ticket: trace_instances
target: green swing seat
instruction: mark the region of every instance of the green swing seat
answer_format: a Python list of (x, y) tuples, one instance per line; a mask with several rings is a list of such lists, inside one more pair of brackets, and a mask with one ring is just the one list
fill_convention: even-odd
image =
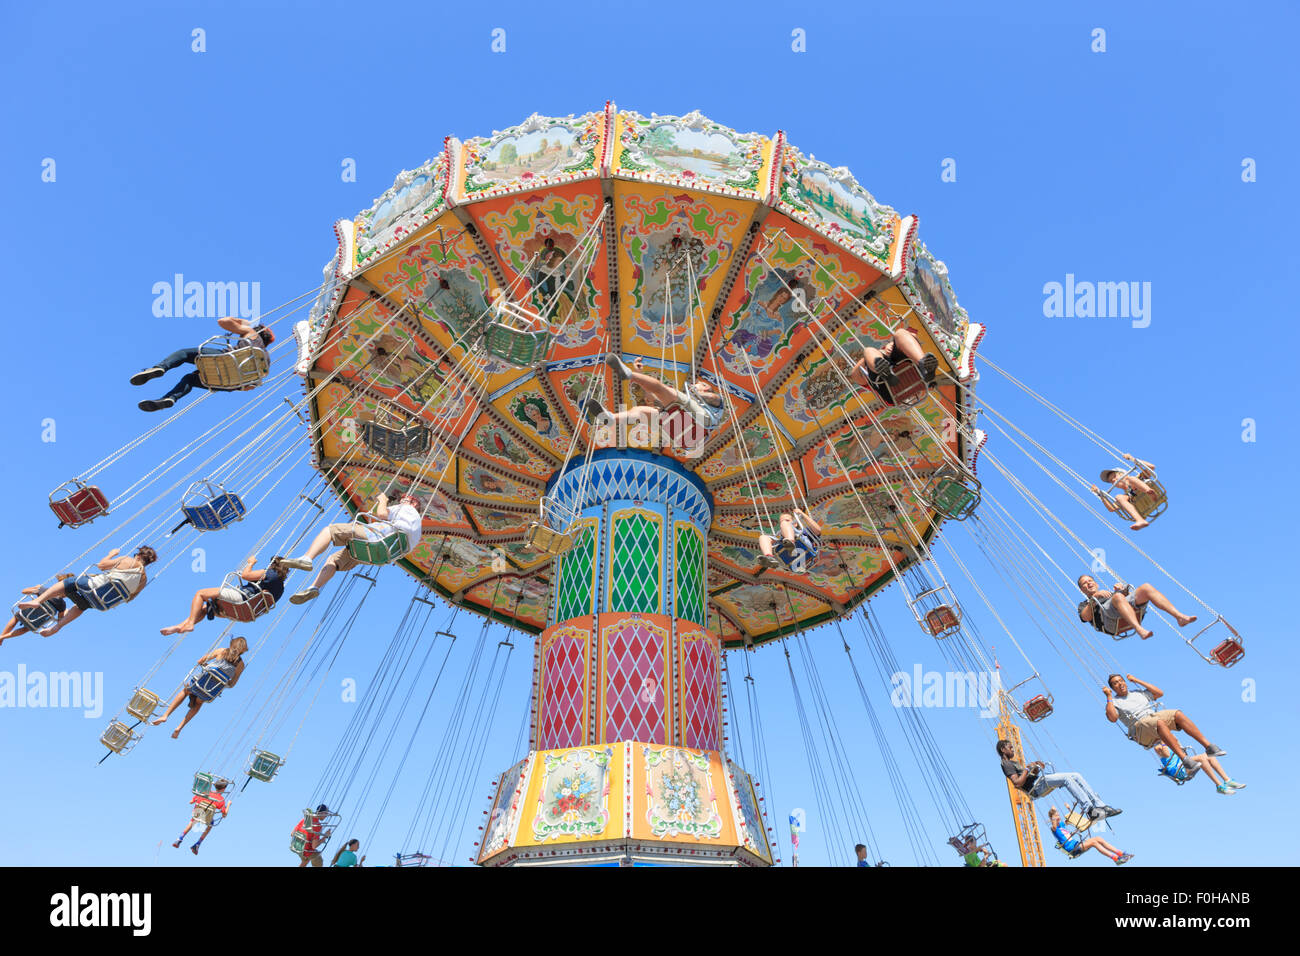
[[(530, 367), (543, 363), (549, 351), (551, 342), (551, 334), (545, 322), (539, 315), (513, 303), (503, 303), (494, 308), (495, 318), (486, 324), (484, 331), (484, 344), (486, 352), (516, 367)], [(543, 327), (539, 329), (533, 328), (539, 323)]]
[[(406, 537), (400, 530), (395, 529), (377, 540), (358, 539), (348, 542), (347, 549), (350, 555), (360, 563), (377, 566), (389, 564), (405, 556), (409, 549)], [(356, 516), (359, 524), (363, 518), (372, 523), (387, 523), (368, 513), (361, 513)]]
[(284, 762), (284, 759), (271, 752), (258, 749), (254, 749), (250, 755), (246, 770), (247, 776), (262, 782), (271, 782)]
[(933, 509), (945, 518), (960, 521), (972, 514), (980, 502), (981, 498), (980, 490), (981, 486), (978, 480), (951, 467), (946, 466), (934, 474), (924, 490), (923, 498)]

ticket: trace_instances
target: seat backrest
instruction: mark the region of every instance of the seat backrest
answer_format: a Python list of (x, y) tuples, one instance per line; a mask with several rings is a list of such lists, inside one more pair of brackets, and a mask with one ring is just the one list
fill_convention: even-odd
[(53, 624), (58, 616), (57, 611), (47, 602), (38, 605), (34, 608), (22, 608), (15, 606), (12, 610), (13, 616), (25, 627), (31, 631), (38, 631)]
[(516, 367), (528, 367), (538, 364), (546, 358), (550, 342), (550, 334), (547, 330), (526, 331), (511, 325), (507, 320), (488, 323), (485, 334), (485, 347), (488, 353), (499, 358)]
[(362, 563), (373, 565), (384, 565), (405, 556), (408, 542), (405, 535), (400, 531), (395, 530), (377, 541), (358, 539), (348, 543), (347, 548), (352, 557)]
[(152, 692), (144, 688), (136, 688), (125, 710), (133, 717), (142, 721), (150, 718), (160, 703), (160, 698)]
[(892, 368), (896, 379), (896, 384), (890, 388), (896, 405), (913, 406), (925, 398), (928, 392), (928, 387), (915, 362), (908, 360), (900, 363)]
[(106, 577), (89, 590), (84, 590), (80, 592), (83, 598), (95, 609), (101, 611), (106, 611), (126, 602), (130, 599), (131, 595), (126, 585), (123, 581), (110, 577)]
[(243, 345), (218, 353), (202, 353), (195, 358), (195, 365), (202, 383), (207, 388), (213, 390), (243, 390), (255, 387), (263, 380), (269, 371), (269, 356), (265, 349), (254, 346)]
[(221, 598), (216, 599), (216, 613), (218, 617), (242, 623), (251, 623), (274, 608), (275, 598), (268, 592), (259, 590), (255, 595), (245, 597), (237, 602)]
[[(87, 523), (99, 516), (108, 514), (109, 510), (107, 497), (100, 488), (76, 482), (66, 484), (55, 491), (50, 498), (50, 507), (63, 526), (75, 527)], [(60, 498), (60, 494), (70, 488), (69, 492)]]

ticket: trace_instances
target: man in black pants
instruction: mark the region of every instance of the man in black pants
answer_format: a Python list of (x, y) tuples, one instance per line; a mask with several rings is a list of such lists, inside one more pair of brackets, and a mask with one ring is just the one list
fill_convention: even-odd
[[(229, 350), (221, 347), (209, 347), (202, 353), (200, 347), (181, 348), (168, 356), (159, 364), (139, 371), (131, 376), (130, 384), (138, 386), (163, 375), (168, 371), (184, 364), (195, 364), (195, 359), (201, 354), (218, 354)], [(253, 325), (246, 320), (234, 317), (226, 317), (218, 320), (218, 325), (225, 331), (240, 336), (234, 348), (249, 346), (267, 348), (274, 340), (274, 333), (264, 325)], [(196, 387), (205, 388), (196, 369), (182, 377), (173, 388), (160, 399), (142, 401), (137, 404), (140, 409), (148, 412), (169, 409)]]

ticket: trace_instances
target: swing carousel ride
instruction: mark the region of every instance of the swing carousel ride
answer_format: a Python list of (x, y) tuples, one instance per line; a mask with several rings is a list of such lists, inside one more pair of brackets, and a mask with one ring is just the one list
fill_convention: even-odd
[[(251, 442), (234, 438), (193, 469), (182, 513), (193, 536), (243, 521), (274, 492), (305, 422), (314, 474), (252, 548), (288, 555), (324, 512), (327, 487), (352, 517), (371, 522), (381, 492), (416, 494), (424, 523), (418, 547), (392, 532), (347, 545), (361, 569), (328, 598), (313, 639), (294, 657), (290, 631), (275, 659), (285, 667), (261, 711), (223, 735), (226, 757), (253, 744), (244, 773), (268, 783), (288, 757), (269, 750), (333, 646), (353, 626), (377, 566), (397, 564), (423, 589), (402, 625), (409, 635), (440, 601), (533, 638), (527, 750), (495, 780), (475, 857), (481, 865), (647, 861), (769, 866), (778, 859), (757, 784), (727, 742), (728, 662), (773, 641), (801, 654), (818, 714), (827, 706), (805, 634), (833, 626), (858, 618), (878, 666), (893, 658), (866, 602), (899, 594), (921, 632), (937, 640), (951, 661), (992, 673), (992, 651), (940, 569), (936, 552), (948, 528), (965, 528), (1001, 577), (1031, 597), (1040, 630), (1083, 659), (1089, 675), (1106, 673), (1112, 644), (1133, 631), (1079, 629), (1069, 561), (1093, 565), (1092, 551), (999, 456), (983, 455), (1070, 552), (1062, 568), (975, 477), (987, 433), (975, 423), (986, 412), (1002, 436), (1100, 521), (1131, 543), (1109, 512), (1069, 483), (1088, 481), (976, 396), (975, 356), (984, 331), (958, 305), (945, 268), (917, 237), (917, 221), (877, 202), (848, 172), (805, 155), (783, 136), (737, 133), (700, 115), (648, 116), (607, 107), (580, 117), (538, 117), (485, 138), (447, 139), (440, 155), (409, 172), (356, 220), (336, 222), (337, 251), (305, 319), (293, 325), (296, 358), (277, 364), (230, 349), (206, 373), (225, 390), (261, 386), (247, 404), (274, 421)], [(303, 814), (323, 844), (355, 771), (355, 743), (376, 733), (379, 718), (366, 713), (355, 720), (312, 797), (334, 809)], [(211, 609), (230, 626), (267, 632), (248, 640), (256, 655), (293, 607), (230, 579)], [(988, 605), (1023, 660), (1023, 679), (1001, 693), (1004, 723), (1033, 725), (1053, 713), (1053, 699), (1023, 644)], [(836, 730), (810, 718), (793, 686), (819, 802), (848, 764)], [(63, 524), (76, 526), (110, 511), (109, 496), (91, 481), (134, 445), (57, 490), (50, 503)], [(102, 738), (112, 755), (131, 749), (161, 699), (146, 689), (159, 661)], [(1241, 638), (1213, 611), (1193, 634), (1174, 629), (1207, 662), (1228, 667), (1244, 654)], [(866, 350), (893, 342), (909, 331), (932, 366), (893, 354), (888, 388), (873, 387), (852, 371)], [(479, 762), (496, 700), (464, 686), (457, 713)], [(221, 438), (205, 432), (110, 504), (113, 511)], [(996, 365), (987, 363), (1136, 474), (1117, 449)], [(1011, 795), (1024, 863), (1042, 865), (1032, 814)], [(817, 532), (793, 562), (780, 548), (781, 515)], [(941, 815), (950, 833), (968, 834), (959, 785), (948, 780)], [(1155, 480), (1143, 513), (1158, 518), (1168, 498)], [(766, 776), (761, 729), (749, 737), (756, 776)], [(758, 537), (776, 535), (780, 560), (763, 561)], [(948, 546), (953, 562), (985, 601), (978, 578)], [(852, 796), (840, 801), (846, 823), (866, 814)], [(856, 664), (852, 668), (873, 726), (880, 729)], [(665, 404), (641, 375), (681, 396)], [(701, 409), (699, 382), (722, 401)], [(222, 775), (198, 773), (196, 795)], [(304, 386), (282, 406), (293, 374)], [(742, 691), (754, 720), (753, 679)], [(276, 478), (252, 506), (244, 499)], [(439, 829), (459, 823), (439, 810)]]

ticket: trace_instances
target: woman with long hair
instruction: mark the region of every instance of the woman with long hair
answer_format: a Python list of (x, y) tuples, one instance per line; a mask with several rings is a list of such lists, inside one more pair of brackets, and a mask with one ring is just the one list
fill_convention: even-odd
[(241, 656), (248, 651), (247, 641), (242, 637), (234, 637), (228, 647), (215, 649), (199, 659), (196, 666), (202, 668), (202, 673), (191, 675), (170, 703), (162, 716), (152, 722), (154, 726), (162, 725), (187, 697), (189, 707), (180, 724), (171, 735), (176, 740), (186, 724), (196, 715), (203, 704), (216, 699), (225, 688), (234, 687), (246, 667)]
[(50, 637), (80, 616), (83, 611), (103, 603), (106, 590), (112, 592), (113, 596), (124, 595), (124, 600), (114, 601), (111, 606), (133, 600), (147, 584), (146, 566), (157, 561), (157, 554), (152, 547), (142, 545), (131, 557), (120, 557), (120, 549), (114, 549), (96, 564), (96, 570), (61, 580), (31, 600), (18, 603), (17, 608), (34, 610), (38, 605), (55, 598), (65, 598), (74, 605), (61, 613), (56, 623), (41, 630), (41, 636)]

